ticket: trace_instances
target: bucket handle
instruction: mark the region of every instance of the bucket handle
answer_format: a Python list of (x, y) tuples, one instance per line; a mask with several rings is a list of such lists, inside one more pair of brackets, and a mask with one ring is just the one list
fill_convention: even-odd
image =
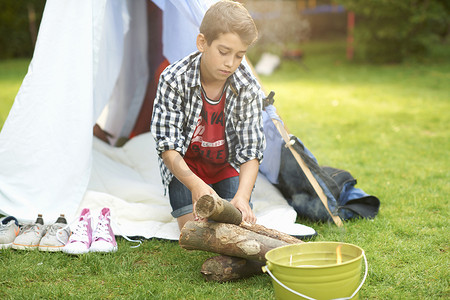
[[(267, 265), (263, 267), (263, 270), (269, 274), (272, 279), (278, 283), (281, 286), (287, 290), (301, 297), (311, 300), (316, 300), (315, 298), (309, 297), (294, 290), (290, 288), (285, 285), (274, 276), (269, 269)], [(339, 298), (331, 299), (334, 300), (347, 300), (352, 298), (358, 293), (365, 281), (367, 277), (368, 273), (368, 264), (366, 256), (364, 251), (362, 252), (365, 264), (365, 273), (363, 278), (360, 284), (354, 292), (350, 297)]]

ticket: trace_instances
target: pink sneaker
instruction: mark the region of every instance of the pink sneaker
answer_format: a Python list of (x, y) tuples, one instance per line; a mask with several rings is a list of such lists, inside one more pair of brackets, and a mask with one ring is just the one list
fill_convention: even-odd
[(88, 253), (92, 242), (92, 237), (91, 216), (89, 208), (84, 208), (82, 211), (78, 220), (74, 227), (72, 227), (72, 233), (66, 245), (62, 249), (63, 253), (74, 254), (81, 254)]
[(115, 237), (110, 225), (110, 208), (103, 208), (100, 214), (97, 226), (93, 234), (92, 242), (90, 250), (92, 252), (116, 252), (118, 248), (116, 242)]

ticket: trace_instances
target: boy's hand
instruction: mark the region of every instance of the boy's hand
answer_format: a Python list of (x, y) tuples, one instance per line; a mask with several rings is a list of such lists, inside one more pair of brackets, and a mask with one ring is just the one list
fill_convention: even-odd
[(256, 223), (256, 218), (249, 204), (249, 200), (251, 196), (252, 190), (254, 186), (258, 172), (259, 167), (259, 163), (257, 159), (253, 159), (244, 163), (240, 166), (239, 181), (239, 186), (237, 191), (234, 197), (231, 202), (235, 207), (241, 211), (242, 215), (242, 220), (249, 223), (254, 224)]
[(217, 196), (216, 192), (208, 185), (202, 181), (202, 182), (198, 184), (193, 188), (192, 187), (191, 191), (193, 206), (193, 211), (194, 217), (197, 221), (198, 217), (196, 214), (196, 204), (198, 200), (199, 199), (204, 195), (215, 195)]
[(249, 204), (249, 200), (244, 198), (236, 197), (229, 202), (232, 204), (242, 213), (242, 220), (249, 223), (254, 224), (255, 224), (257, 219), (252, 210)]

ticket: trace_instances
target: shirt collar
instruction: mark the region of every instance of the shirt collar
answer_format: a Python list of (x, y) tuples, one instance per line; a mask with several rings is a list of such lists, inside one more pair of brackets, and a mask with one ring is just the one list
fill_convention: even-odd
[[(245, 83), (248, 82), (247, 77), (251, 76), (248, 72), (242, 62), (237, 69), (228, 79), (228, 83), (232, 91), (236, 94)], [(190, 87), (201, 87), (200, 74), (200, 67), (201, 53), (197, 51), (191, 55), (191, 68), (189, 68)]]
[(190, 78), (189, 86), (192, 87), (201, 87), (200, 74), (200, 63), (201, 53), (197, 51), (198, 52), (193, 53), (191, 57), (191, 66), (189, 69), (189, 73), (188, 78)]

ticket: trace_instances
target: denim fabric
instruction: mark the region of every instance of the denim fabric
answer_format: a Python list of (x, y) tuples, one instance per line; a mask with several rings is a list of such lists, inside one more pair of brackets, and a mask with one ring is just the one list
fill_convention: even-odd
[(339, 215), (345, 220), (357, 217), (374, 218), (378, 214), (380, 203), (379, 199), (377, 197), (368, 194), (361, 189), (355, 187), (356, 180), (345, 183), (340, 195), (339, 202), (340, 209), (339, 210)]
[[(173, 211), (171, 213), (174, 218), (177, 218), (183, 215), (193, 212), (192, 195), (190, 190), (185, 186), (174, 176), (169, 185), (169, 197), (171, 206)], [(209, 184), (216, 192), (221, 198), (231, 201), (236, 193), (239, 185), (239, 176), (228, 178), (214, 184)], [(252, 209), (253, 207), (251, 201), (249, 204)]]
[[(330, 167), (320, 167), (316, 159), (312, 154), (302, 143), (298, 138), (294, 137), (295, 141), (294, 148), (301, 156), (322, 189), (327, 198), (328, 207), (333, 215), (338, 215), (345, 220), (357, 217), (372, 218), (376, 216), (378, 212), (380, 203), (379, 199), (374, 196), (369, 195), (360, 189), (353, 187), (356, 185), (356, 181), (350, 173), (346, 171)], [(288, 149), (283, 147), (281, 153), (281, 161), (278, 187), (290, 204), (296, 211), (300, 217), (304, 217), (316, 221), (320, 220), (323, 221), (331, 220), (329, 215), (306, 176), (301, 169)]]

